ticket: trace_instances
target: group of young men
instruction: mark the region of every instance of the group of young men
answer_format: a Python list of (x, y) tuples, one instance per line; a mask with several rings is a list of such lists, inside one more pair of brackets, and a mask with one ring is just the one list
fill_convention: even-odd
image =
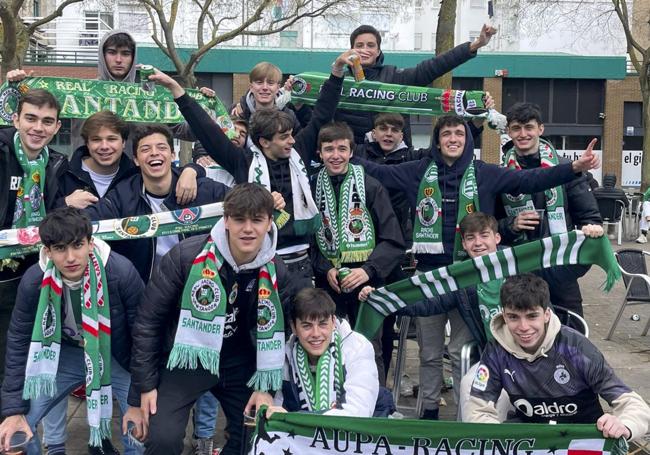
[[(391, 114), (372, 114), (337, 110), (343, 79), (354, 55), (360, 57), (367, 79), (422, 86), (474, 56), (496, 31), (486, 25), (477, 40), (403, 71), (382, 63), (381, 35), (372, 26), (361, 26), (351, 34), (351, 48), (336, 59), (313, 109), (290, 105), (279, 68), (264, 62), (252, 70), (250, 90), (233, 109), (238, 136), (231, 140), (174, 79), (156, 70), (149, 80), (169, 89), (187, 123), (173, 126), (196, 139), (196, 163), (179, 170), (172, 167), (173, 133), (164, 125), (132, 126), (107, 110), (87, 118), (79, 130), (83, 142), (69, 161), (47, 147), (60, 126), (58, 101), (45, 90), (30, 90), (21, 99), (11, 128), (0, 131), (2, 229), (38, 226), (43, 247), (39, 255), (22, 259), (15, 270), (2, 270), (3, 308), (13, 310), (0, 315), (8, 330), (1, 408), (0, 445), (7, 448), (11, 435), (20, 430), (32, 434), (43, 417), (48, 454), (65, 453), (65, 396), (85, 384), (90, 453), (119, 453), (110, 441), (113, 395), (121, 408), (124, 453), (181, 454), (187, 421), (193, 407), (197, 453), (211, 453), (217, 404), (227, 417), (225, 455), (241, 452), (244, 415), (267, 405), (270, 413), (285, 410), (365, 417), (387, 414), (381, 335), (370, 341), (352, 330), (361, 298), (377, 287), (403, 277), (399, 266), (408, 245), (416, 255), (419, 273), (494, 251), (500, 234), (512, 244), (581, 227), (589, 235), (601, 235), (600, 218), (582, 173), (599, 165), (591, 145), (574, 163), (559, 158), (551, 144), (544, 141), (541, 113), (534, 105), (516, 105), (507, 115), (512, 142), (506, 146), (504, 167), (474, 160), (471, 131), (463, 119), (451, 114), (437, 120), (431, 149), (413, 150), (407, 119)], [(640, 438), (648, 429), (648, 407), (619, 381), (589, 341), (561, 326), (549, 306), (562, 303), (581, 313), (578, 279), (585, 269), (545, 271), (541, 278), (523, 277), (478, 289), (463, 309), (458, 295), (440, 309), (435, 299), (423, 303), (429, 316), (418, 318), (424, 418), (438, 419), (445, 323), (452, 323), (450, 351), (454, 364), (455, 385), (461, 383), (458, 365), (459, 348), (475, 334), (478, 313), (481, 336), (497, 340), (486, 348), (479, 372), (490, 371), (489, 381), (476, 377), (466, 398), (469, 420), (497, 421), (491, 408), (504, 388), (522, 421), (558, 420), (556, 415), (540, 416), (521, 404), (535, 384), (545, 382), (536, 368), (526, 372), (522, 359), (565, 355), (558, 342), (577, 347), (583, 363), (562, 358), (571, 377), (588, 377), (579, 384), (548, 392), (555, 401), (580, 396), (580, 421), (597, 422), (606, 437)], [(104, 242), (93, 237), (92, 221), (159, 213), (223, 201), (223, 218), (206, 234)], [(107, 79), (133, 81), (136, 45), (128, 33), (116, 32), (101, 42), (100, 66)], [(497, 376), (510, 355), (529, 380), (513, 388)], [(602, 414), (595, 395), (601, 395), (613, 405), (615, 415)], [(27, 453), (41, 453), (40, 440), (33, 438)], [(19, 70), (7, 76), (16, 80), (27, 76)], [(498, 226), (491, 214), (503, 214)]]

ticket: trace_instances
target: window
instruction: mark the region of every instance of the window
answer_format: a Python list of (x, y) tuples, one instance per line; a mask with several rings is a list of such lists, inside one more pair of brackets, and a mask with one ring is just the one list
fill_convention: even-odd
[(604, 87), (604, 81), (600, 80), (583, 79), (578, 81), (577, 114), (577, 123), (582, 124), (601, 124), (600, 113), (604, 111), (603, 103), (605, 98)]
[(414, 38), (414, 50), (421, 50), (422, 48), (422, 33), (415, 33)]
[(297, 43), (298, 33), (297, 31), (289, 31), (285, 30), (280, 32), (280, 48), (294, 48), (298, 47)]
[(85, 30), (109, 30), (113, 28), (113, 14), (109, 12), (85, 11)]
[(642, 102), (624, 102), (624, 127), (642, 128)]
[(436, 46), (436, 40), (437, 36), (436, 33), (431, 33), (431, 50), (434, 50), (435, 52)]
[[(576, 112), (575, 108), (577, 97), (577, 80), (561, 79), (563, 80), (554, 80), (553, 90), (553, 109), (552, 118), (547, 118), (546, 121), (558, 124), (572, 124), (576, 122)], [(546, 117), (550, 116), (546, 113)]]
[(41, 15), (41, 4), (40, 0), (33, 0), (33, 14), (31, 14), (35, 17), (40, 17)]
[(487, 3), (485, 0), (470, 0), (470, 7), (474, 9), (484, 9)]
[[(137, 30), (141, 32), (143, 31), (146, 33), (149, 29), (149, 24), (150, 18), (146, 12), (130, 12), (127, 14), (121, 12), (119, 19), (119, 28), (125, 30), (130, 30), (134, 31)], [(193, 35), (196, 36), (196, 30)]]

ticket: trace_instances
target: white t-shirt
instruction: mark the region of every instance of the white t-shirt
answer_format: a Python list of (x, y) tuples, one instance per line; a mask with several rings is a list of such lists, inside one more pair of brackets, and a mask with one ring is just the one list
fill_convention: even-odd
[(94, 184), (100, 198), (104, 197), (106, 193), (108, 188), (117, 174), (119, 169), (114, 172), (115, 173), (105, 175), (103, 174), (99, 174), (93, 171), (82, 161), (82, 170), (86, 171), (90, 176)]
[[(162, 236), (157, 238), (156, 243), (156, 259), (160, 258), (164, 255), (175, 245), (180, 242), (179, 241), (178, 235), (170, 235), (166, 236)], [(154, 213), (159, 213), (165, 211), (169, 211), (163, 207), (163, 202), (166, 197), (156, 197), (146, 192), (146, 196)]]

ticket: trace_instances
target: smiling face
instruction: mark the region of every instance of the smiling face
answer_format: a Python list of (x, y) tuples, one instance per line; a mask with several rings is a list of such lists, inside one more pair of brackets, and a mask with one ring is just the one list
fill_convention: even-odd
[(519, 310), (509, 307), (503, 308), (503, 316), (507, 326), (515, 341), (526, 353), (534, 354), (541, 345), (545, 336), (547, 323), (550, 321), (551, 311), (548, 307), (545, 311), (541, 306), (537, 306), (530, 309), (523, 310)]
[(388, 124), (379, 124), (372, 131), (372, 135), (384, 153), (388, 153), (393, 151), (397, 145), (401, 143), (403, 139), (403, 133), (401, 129), (396, 126)]
[(501, 239), (499, 233), (495, 232), (491, 228), (486, 228), (479, 232), (467, 232), (462, 237), (462, 246), (471, 258), (482, 256), (497, 251), (497, 246), (500, 242)]
[(24, 151), (30, 159), (35, 159), (44, 147), (50, 143), (54, 136), (59, 130), (61, 123), (58, 119), (56, 108), (45, 105), (41, 107), (27, 103), (23, 103), (20, 113), (14, 114), (13, 119), (14, 126), (18, 131), (21, 143)]
[(117, 80), (123, 79), (129, 72), (133, 63), (133, 54), (130, 48), (123, 46), (107, 46), (104, 50), (104, 57), (108, 71)]
[(350, 145), (350, 141), (347, 139), (337, 139), (331, 142), (323, 142), (319, 153), (329, 176), (347, 174), (350, 159), (352, 155), (352, 151)]
[(353, 49), (357, 52), (361, 59), (362, 66), (370, 66), (375, 64), (380, 53), (381, 52), (375, 35), (371, 33), (364, 33), (357, 36), (354, 42)]
[(517, 121), (510, 122), (507, 127), (507, 132), (509, 136), (513, 141), (517, 153), (521, 156), (533, 154), (537, 152), (539, 147), (539, 139), (544, 131), (544, 125), (537, 122), (537, 120), (530, 120), (523, 124)]
[(251, 81), (249, 88), (255, 99), (256, 107), (268, 107), (273, 105), (280, 87), (280, 81), (271, 77), (267, 78), (262, 78)]
[(465, 126), (462, 124), (452, 126), (444, 126), (440, 129), (438, 138), (439, 142), (440, 150), (443, 159), (447, 165), (451, 166), (456, 160), (462, 156), (465, 147), (466, 135)]
[(329, 346), (335, 326), (335, 316), (323, 317), (325, 318), (306, 320), (296, 318), (295, 322), (291, 321), (291, 327), (300, 344), (307, 353), (311, 364), (316, 364), (319, 357), (325, 353)]
[(251, 217), (240, 215), (224, 216), (224, 223), (228, 236), (228, 240), (230, 251), (234, 259), (239, 265), (251, 262), (257, 255), (261, 248), (266, 236), (271, 230), (273, 218), (265, 213), (260, 213)]
[(65, 279), (72, 281), (77, 281), (81, 279), (88, 264), (89, 256), (94, 244), (86, 238), (81, 239), (68, 244), (55, 244), (48, 247), (43, 247), (48, 258), (51, 259), (57, 269)]
[(231, 142), (238, 147), (244, 148), (248, 134), (248, 129), (246, 125), (241, 123), (234, 123), (235, 131), (235, 137), (231, 139)]
[(259, 140), (263, 152), (269, 159), (276, 160), (290, 157), (292, 148), (295, 143), (291, 130), (287, 130), (287, 131), (275, 133), (271, 140), (264, 138), (260, 138)]
[(138, 142), (134, 159), (135, 164), (140, 168), (146, 186), (148, 182), (159, 181), (171, 177), (171, 168), (173, 156), (173, 152), (165, 136), (160, 133), (154, 133), (140, 139)]
[(84, 162), (94, 171), (100, 174), (111, 174), (117, 170), (125, 146), (125, 142), (119, 132), (106, 127), (101, 127), (99, 130), (89, 136), (86, 144), (89, 151), (90, 158)]

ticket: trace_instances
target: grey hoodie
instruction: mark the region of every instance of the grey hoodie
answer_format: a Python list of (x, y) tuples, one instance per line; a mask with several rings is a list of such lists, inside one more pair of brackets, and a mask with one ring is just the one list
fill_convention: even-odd
[(135, 42), (131, 34), (124, 30), (114, 30), (105, 34), (101, 40), (98, 49), (98, 75), (97, 79), (104, 81), (132, 82), (132, 83), (136, 82), (136, 72), (135, 64), (137, 61), (137, 44), (135, 47), (131, 66), (128, 73), (124, 78), (118, 79), (112, 76), (108, 70), (105, 59), (103, 49), (106, 40), (112, 36), (121, 33), (128, 35)]

